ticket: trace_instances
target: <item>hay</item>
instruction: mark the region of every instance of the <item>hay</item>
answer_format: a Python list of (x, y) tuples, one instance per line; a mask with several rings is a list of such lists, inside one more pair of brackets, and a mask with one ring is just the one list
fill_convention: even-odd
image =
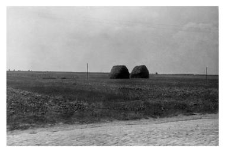
[(128, 70), (126, 66), (122, 65), (115, 65), (117, 66), (113, 66), (110, 73), (110, 79), (129, 79), (129, 75), (130, 75)]
[(149, 72), (146, 66), (145, 65), (142, 65), (138, 66), (134, 67), (134, 68), (131, 73), (131, 78), (149, 78)]

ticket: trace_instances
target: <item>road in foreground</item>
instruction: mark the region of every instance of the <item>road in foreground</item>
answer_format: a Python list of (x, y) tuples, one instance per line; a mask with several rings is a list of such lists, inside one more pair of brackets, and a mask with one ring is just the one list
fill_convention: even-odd
[(45, 128), (33, 129), (22, 131), (13, 131), (7, 132), (7, 145), (15, 145), (46, 146), (88, 146), (92, 145), (103, 146), (108, 146), (113, 145), (117, 146), (130, 145), (139, 146), (143, 145), (148, 146), (175, 146), (175, 145), (179, 146), (186, 145), (190, 146), (199, 145), (215, 145), (215, 146), (219, 144), (219, 138), (218, 127), (219, 123), (217, 114), (210, 114), (206, 115), (180, 116), (170, 118), (150, 119), (131, 121), (118, 121), (107, 123), (103, 123), (83, 125), (61, 125), (49, 128)]

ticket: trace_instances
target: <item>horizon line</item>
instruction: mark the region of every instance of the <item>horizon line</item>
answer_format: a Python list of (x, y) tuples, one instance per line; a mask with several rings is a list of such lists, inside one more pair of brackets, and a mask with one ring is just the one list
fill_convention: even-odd
[[(44, 71), (34, 70), (36, 71), (30, 70), (17, 70), (13, 71), (13, 70), (8, 71), (8, 70), (5, 72), (58, 72), (73, 73), (87, 73), (86, 70), (85, 72), (68, 71), (47, 71), (49, 70)], [(158, 73), (157, 71), (157, 74), (155, 73), (148, 73), (151, 75), (206, 75), (205, 74), (189, 73)], [(111, 72), (98, 72), (94, 71), (96, 72), (90, 72), (89, 70), (88, 74), (89, 73), (106, 73), (104, 74), (109, 73)], [(217, 76), (220, 74), (208, 74), (207, 75), (214, 75)]]

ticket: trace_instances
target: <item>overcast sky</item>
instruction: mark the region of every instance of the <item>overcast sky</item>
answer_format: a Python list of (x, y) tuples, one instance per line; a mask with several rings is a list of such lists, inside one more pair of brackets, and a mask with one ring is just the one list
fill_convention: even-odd
[(126, 65), (130, 72), (137, 65), (146, 65), (151, 73), (184, 73), (203, 74), (207, 65), (209, 74), (218, 74), (218, 7), (7, 7), (7, 68), (19, 70), (64, 71), (76, 71), (81, 72), (86, 70), (86, 63), (89, 63), (89, 70), (92, 72), (109, 72), (113, 65)]

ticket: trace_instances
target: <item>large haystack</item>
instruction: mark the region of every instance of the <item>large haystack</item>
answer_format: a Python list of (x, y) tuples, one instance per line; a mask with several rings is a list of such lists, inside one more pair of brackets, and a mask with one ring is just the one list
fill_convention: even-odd
[(129, 72), (126, 66), (122, 65), (115, 65), (117, 66), (113, 66), (110, 73), (110, 79), (129, 79)]
[(138, 66), (134, 67), (134, 68), (131, 73), (131, 78), (149, 78), (149, 72), (146, 66), (145, 65), (142, 65)]

